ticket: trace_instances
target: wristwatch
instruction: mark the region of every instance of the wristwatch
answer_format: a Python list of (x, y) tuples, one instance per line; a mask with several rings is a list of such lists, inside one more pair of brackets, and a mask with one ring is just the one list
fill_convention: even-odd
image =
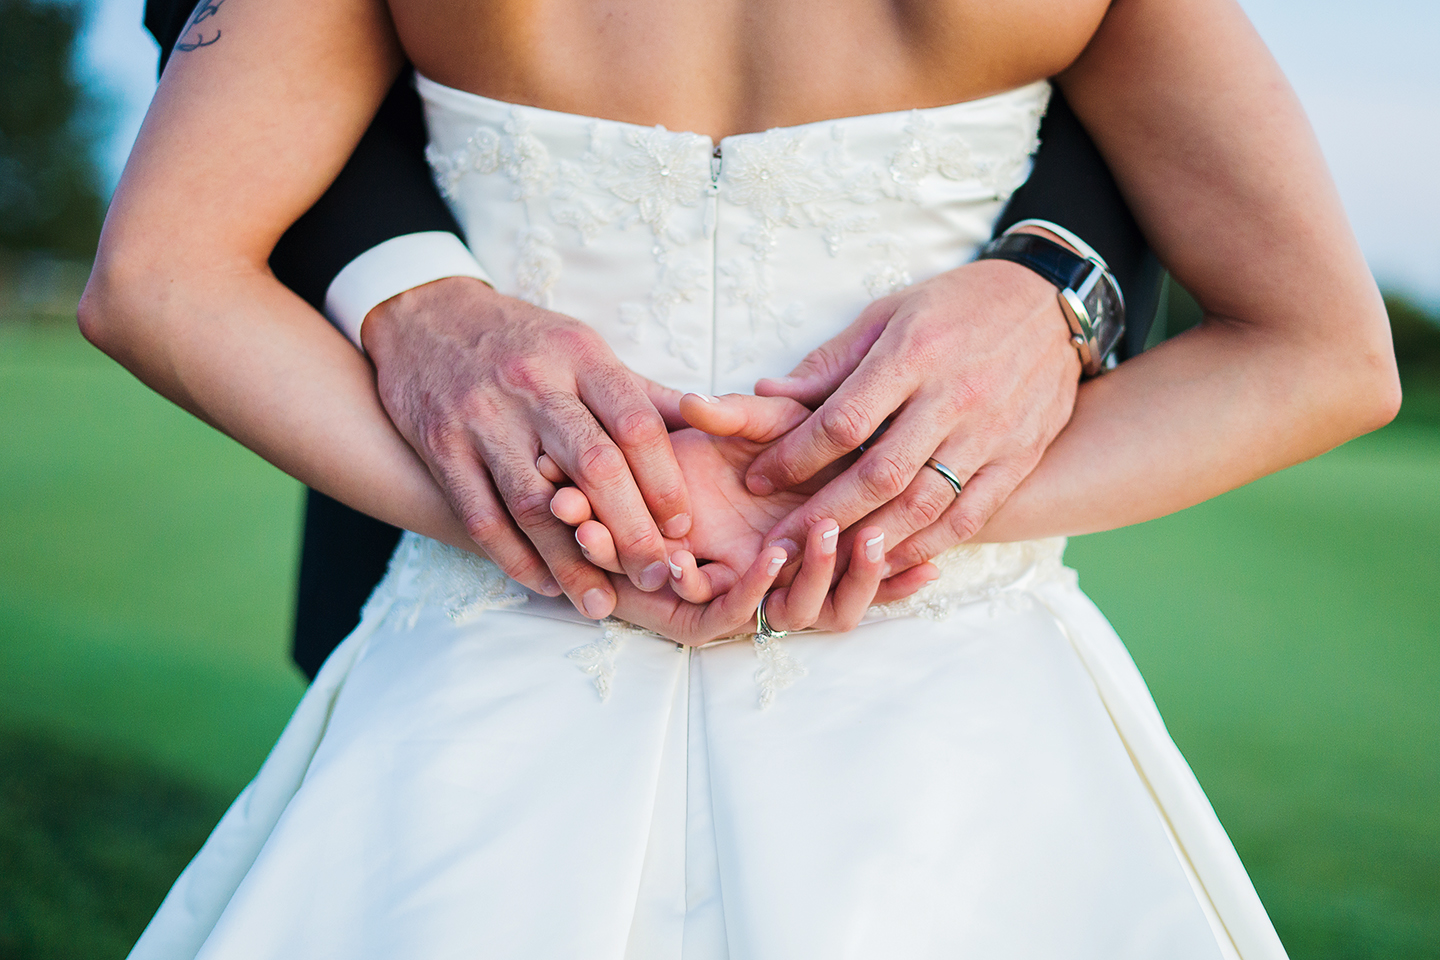
[[(1057, 286), (1060, 305), (1069, 325), (1072, 341), (1080, 356), (1084, 376), (1095, 376), (1114, 364), (1113, 353), (1124, 331), (1125, 310), (1123, 294), (1103, 258), (1068, 231), (1048, 222), (1030, 220), (1017, 223), (983, 247), (977, 259), (1003, 259), (1018, 263), (1036, 272)], [(1038, 226), (1062, 237), (1086, 255), (1079, 255), (1059, 243), (1034, 234), (1014, 232), (1022, 226)]]

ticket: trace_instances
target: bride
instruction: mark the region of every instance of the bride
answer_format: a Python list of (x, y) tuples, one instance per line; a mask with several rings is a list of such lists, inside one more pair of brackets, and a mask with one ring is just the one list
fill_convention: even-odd
[[(772, 4), (558, 0), (548, 4), (218, 0), (203, 5), (204, 39), (171, 63), (114, 200), (80, 318), (86, 335), (156, 389), (310, 485), (408, 531), (354, 634), (331, 656), (263, 767), (172, 890), (134, 951), (135, 958), (344, 956), (811, 957), (1283, 957), (1283, 950), (1226, 836), (1167, 733), (1125, 649), (1061, 564), (1062, 536), (1134, 523), (1176, 510), (1313, 455), (1388, 420), (1399, 401), (1384, 312), (1294, 96), (1232, 0), (1090, 0), (1084, 3)], [(381, 404), (369, 364), (266, 270), (273, 242), (334, 177), (399, 68), (403, 51), (419, 69), (436, 175), (516, 330), (537, 316), (570, 315), (591, 324), (629, 368), (688, 397), (657, 391), (692, 500), (692, 529), (666, 543), (672, 581), (647, 593), (614, 574), (615, 615), (597, 622), (508, 578), (483, 556)], [(1207, 311), (1201, 327), (1082, 385), (1069, 426), (970, 543), (938, 555), (924, 535), (886, 547), (882, 517), (837, 517), (833, 488), (855, 477), (849, 456), (768, 493), (753, 473), (814, 432), (814, 417), (783, 382), (747, 397), (757, 378), (781, 376), (823, 341), (858, 343), (862, 369), (895, 358), (914, 304), (947, 296), (947, 271), (971, 257), (1024, 174), (1050, 88), (1054, 76), (1100, 145), (1160, 257)], [(564, 436), (540, 437), (522, 462), (485, 461), (489, 473), (537, 471), (597, 565), (615, 571), (613, 517), (593, 520)], [(917, 445), (920, 391), (866, 417), (894, 417), (861, 465)], [(963, 464), (965, 436), (907, 454)], [(533, 370), (501, 370), (518, 395)]]

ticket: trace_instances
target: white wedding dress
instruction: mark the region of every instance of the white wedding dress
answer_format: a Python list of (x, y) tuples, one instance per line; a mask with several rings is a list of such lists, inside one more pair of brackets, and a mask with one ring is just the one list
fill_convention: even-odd
[[(877, 609), (851, 634), (800, 633), (760, 650), (746, 637), (689, 650), (621, 622), (587, 622), (563, 602), (529, 594), (487, 562), (408, 533), (355, 631), (330, 657), (264, 765), (174, 887), (131, 955), (134, 959), (499, 958), (834, 960), (841, 958), (1154, 958), (1284, 958), (1284, 952), (1225, 833), (1170, 738), (1126, 650), (1061, 562), (1063, 540), (961, 547), (938, 559), (943, 575), (911, 600)], [(759, 376), (785, 374), (808, 350), (844, 328), (870, 300), (968, 260), (1028, 171), (1048, 84), (942, 108), (840, 119), (722, 140), (502, 103), (423, 80), (433, 167), (477, 257), (506, 292), (592, 323), (632, 368), (673, 387), (710, 393), (748, 391)]]

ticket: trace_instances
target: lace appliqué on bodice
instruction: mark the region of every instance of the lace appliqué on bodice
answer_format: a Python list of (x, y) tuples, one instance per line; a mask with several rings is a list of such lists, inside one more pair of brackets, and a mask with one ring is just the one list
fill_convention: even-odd
[(595, 687), (602, 701), (609, 699), (616, 668), (616, 658), (625, 640), (632, 637), (644, 637), (654, 639), (665, 639), (659, 635), (630, 623), (612, 618), (607, 618), (599, 622), (602, 633), (598, 639), (571, 651), (567, 656), (579, 664), (584, 673), (594, 678)]
[[(491, 561), (407, 531), (402, 538), (385, 575), (364, 608), (362, 619), (399, 620), (401, 627), (412, 628), (425, 609), (437, 607), (458, 624), (470, 622), (488, 610), (520, 608), (533, 596)], [(1074, 582), (1075, 573), (1063, 565), (1064, 537), (1015, 543), (960, 545), (934, 559), (941, 576), (907, 599), (870, 608), (867, 620), (914, 616), (942, 621), (970, 604), (990, 603), (992, 614), (1029, 603), (1029, 592), (1040, 583), (1055, 581)], [(609, 698), (617, 672), (617, 659), (628, 639), (670, 641), (655, 632), (609, 617), (597, 624), (601, 636), (568, 654), (593, 681), (602, 701)], [(760, 707), (770, 706), (779, 692), (803, 677), (807, 671), (781, 640), (754, 643), (758, 664), (756, 675)], [(754, 640), (749, 632), (707, 644)]]
[(873, 617), (917, 616), (937, 621), (946, 619), (963, 606), (983, 602), (991, 603), (991, 614), (998, 614), (1004, 606), (1014, 607), (1028, 603), (1029, 589), (1038, 583), (1056, 581), (1075, 583), (1076, 573), (1062, 564), (1066, 538), (990, 544), (962, 544), (943, 553), (932, 561), (941, 573), (937, 579), (906, 599), (872, 607), (868, 613)]
[[(872, 301), (912, 283), (906, 238), (877, 230), (876, 204), (887, 202), (918, 206), (925, 202), (922, 186), (930, 178), (972, 184), (977, 199), (1004, 199), (1023, 181), (1048, 99), (1048, 87), (1001, 145), (981, 150), (934, 119), (938, 108), (879, 116), (894, 132), (886, 148), (870, 142), (856, 157), (846, 143), (854, 118), (729, 137), (712, 151), (710, 138), (485, 101), (507, 110), (503, 124), (478, 124), (461, 147), (444, 151), (432, 145), (426, 152), (440, 188), (452, 203), (461, 204), (460, 183), (468, 176), (502, 176), (509, 182), (508, 199), (523, 206), (525, 227), (518, 231), (515, 288), (520, 298), (547, 308), (566, 267), (559, 231), (572, 231), (581, 249), (600, 242), (608, 231), (643, 227), (651, 233), (654, 277), (645, 299), (620, 302), (616, 319), (624, 334), (639, 343), (658, 331), (668, 352), (694, 371), (705, 367), (704, 344), (674, 321), (678, 306), (718, 293), (748, 317), (748, 335), (730, 343), (724, 367), (732, 372), (761, 358), (767, 342), (800, 343), (807, 317), (804, 302), (777, 294), (772, 262), (783, 233), (794, 234), (786, 243), (816, 243), (833, 259), (850, 243), (858, 244), (869, 267), (848, 278)], [(731, 249), (742, 248), (740, 255), (696, 255), (697, 231), (713, 241), (720, 207), (747, 211)], [(588, 122), (588, 147), (582, 153), (561, 136), (553, 151), (534, 125), (550, 128)], [(677, 229), (674, 213), (706, 204), (702, 228)]]
[(362, 610), (362, 619), (377, 617), (385, 621), (396, 617), (405, 628), (412, 628), (425, 608), (438, 606), (456, 623), (468, 622), (487, 610), (512, 608), (527, 603), (530, 593), (491, 561), (425, 537), (406, 531), (389, 562), (387, 571)]
[[(519, 298), (549, 308), (551, 290), (560, 278), (563, 264), (553, 227), (573, 229), (582, 247), (592, 244), (608, 229), (626, 229), (641, 223), (652, 233), (655, 278), (648, 301), (622, 303), (619, 318), (635, 341), (643, 342), (651, 325), (664, 333), (666, 349), (696, 370), (701, 365), (695, 346), (673, 328), (673, 308), (704, 294), (708, 268), (701, 260), (676, 254), (685, 239), (671, 228), (672, 214), (676, 207), (696, 207), (715, 187), (705, 152), (709, 141), (697, 135), (590, 121), (588, 150), (577, 160), (557, 160), (534, 133), (523, 109), (513, 106), (501, 132), (479, 126), (461, 149), (447, 153), (428, 146), (427, 156), (443, 194), (454, 201), (459, 180), (468, 174), (500, 174), (512, 181), (511, 200), (524, 204), (530, 227), (521, 234), (516, 276)], [(597, 186), (609, 194), (597, 200)]]

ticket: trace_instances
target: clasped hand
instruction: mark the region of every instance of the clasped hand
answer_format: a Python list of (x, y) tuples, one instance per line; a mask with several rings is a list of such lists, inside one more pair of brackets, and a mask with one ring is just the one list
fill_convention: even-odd
[[(403, 294), (373, 311), (363, 330), (386, 410), (433, 474), (482, 551), (522, 584), (551, 596), (563, 591), (587, 617), (615, 615), (691, 644), (739, 632), (773, 585), (766, 616), (778, 629), (849, 629), (872, 603), (900, 599), (935, 575), (927, 559), (973, 535), (1031, 469), (1071, 415), (1079, 368), (1050, 284), (1015, 263), (981, 260), (917, 284), (871, 304), (849, 328), (807, 356), (789, 377), (757, 383), (757, 395), (713, 403), (657, 386), (624, 367), (595, 331), (578, 321), (508, 298), (471, 279), (442, 280)], [(933, 455), (966, 482), (961, 496), (923, 463)], [(890, 428), (858, 458), (853, 452), (888, 419)]]

